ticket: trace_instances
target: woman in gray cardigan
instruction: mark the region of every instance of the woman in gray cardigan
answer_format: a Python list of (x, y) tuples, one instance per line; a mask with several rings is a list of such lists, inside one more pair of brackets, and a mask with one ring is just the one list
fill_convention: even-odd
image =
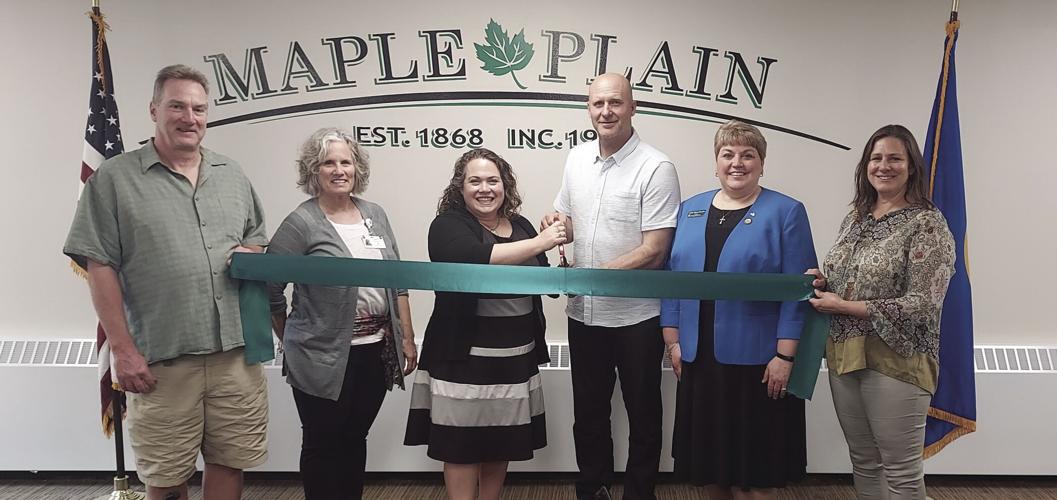
[[(407, 291), (381, 288), (318, 286), (295, 284), (289, 315), (284, 291), (287, 283), (270, 284), (272, 321), (284, 350), (284, 371), (291, 386), (303, 430), (300, 464), (306, 499), (361, 498), (366, 460), (366, 437), (385, 397), (394, 384), (404, 387), (403, 377), (415, 369), (417, 356)], [(369, 176), (368, 157), (348, 132), (331, 127), (317, 130), (302, 146), (298, 163), (299, 187), (312, 197), (301, 204), (279, 226), (268, 249), (268, 253), (399, 260), (398, 246), (383, 208), (356, 196), (365, 191)]]

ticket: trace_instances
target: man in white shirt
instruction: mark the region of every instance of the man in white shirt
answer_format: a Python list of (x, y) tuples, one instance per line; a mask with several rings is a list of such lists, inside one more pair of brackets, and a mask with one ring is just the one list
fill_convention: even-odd
[[(573, 148), (567, 159), (561, 189), (554, 203), (555, 213), (546, 215), (540, 225), (545, 228), (559, 219), (566, 223), (570, 243), (576, 238), (573, 250), (573, 267), (615, 269), (658, 269), (664, 266), (670, 248), (681, 198), (676, 169), (667, 156), (640, 140), (631, 123), (637, 105), (632, 97), (630, 81), (620, 74), (605, 74), (596, 78), (589, 88), (588, 111), (598, 139)], [(619, 376), (630, 428), (628, 462), (626, 468), (624, 498), (653, 500), (661, 448), (661, 416), (660, 373), (663, 344), (659, 322), (660, 300), (580, 296), (569, 298), (567, 309), (574, 403), (574, 440), (579, 473), (576, 489), (578, 499), (609, 498), (608, 488), (613, 478), (613, 447), (610, 427), (611, 401), (615, 380)]]

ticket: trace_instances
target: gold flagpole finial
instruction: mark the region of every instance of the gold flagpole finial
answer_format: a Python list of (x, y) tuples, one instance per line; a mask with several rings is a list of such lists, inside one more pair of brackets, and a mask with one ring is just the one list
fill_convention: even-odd
[(95, 10), (96, 9), (100, 8), (100, 0), (92, 0), (92, 6)]
[[(952, 8), (952, 12), (956, 13), (958, 12), (958, 8), (959, 0), (953, 0)], [(98, 0), (95, 1), (98, 2)]]

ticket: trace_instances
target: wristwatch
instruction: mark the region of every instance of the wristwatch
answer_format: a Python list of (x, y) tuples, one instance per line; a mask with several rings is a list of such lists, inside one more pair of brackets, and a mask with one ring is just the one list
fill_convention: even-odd
[(794, 362), (795, 358), (795, 356), (793, 356), (785, 355), (779, 352), (776, 352), (775, 357), (784, 361), (790, 362), (790, 363)]

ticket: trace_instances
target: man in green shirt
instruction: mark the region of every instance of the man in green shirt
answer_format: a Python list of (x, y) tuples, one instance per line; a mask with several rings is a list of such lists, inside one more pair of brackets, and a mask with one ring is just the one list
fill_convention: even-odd
[(88, 271), (92, 302), (112, 348), (114, 380), (128, 392), (129, 436), (136, 455), (138, 476), (147, 486), (148, 499), (187, 499), (187, 484), (200, 451), (206, 464), (202, 482), (206, 499), (238, 499), (242, 491), (242, 469), (257, 466), (266, 460), (267, 393), (261, 365), (244, 362), (237, 282), (226, 275), (232, 252), (260, 252), (267, 243), (261, 202), (236, 162), (200, 146), (207, 127), (208, 81), (202, 73), (184, 65), (164, 67), (156, 78), (150, 113), (156, 125), (155, 137), (140, 149), (106, 160), (86, 183), (63, 251)]

